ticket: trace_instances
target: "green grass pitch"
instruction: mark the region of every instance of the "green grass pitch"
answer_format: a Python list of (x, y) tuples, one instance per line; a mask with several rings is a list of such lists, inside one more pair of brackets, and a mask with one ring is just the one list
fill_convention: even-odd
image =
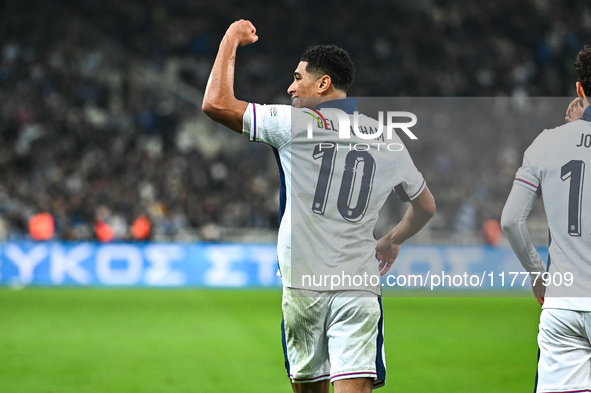
[[(280, 330), (281, 315), (280, 304), (281, 293), (277, 290), (127, 289), (27, 288), (23, 290), (0, 289), (0, 392), (74, 393), (113, 392), (249, 392), (258, 393), (291, 391), (284, 369)], [(532, 392), (534, 383), (537, 351), (536, 337), (540, 308), (531, 297), (442, 297), (384, 297), (384, 306), (388, 382), (379, 392), (427, 391), (432, 392)]]

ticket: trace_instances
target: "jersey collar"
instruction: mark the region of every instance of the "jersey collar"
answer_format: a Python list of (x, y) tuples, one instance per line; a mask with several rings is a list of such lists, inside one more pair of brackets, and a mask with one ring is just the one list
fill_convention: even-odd
[(339, 99), (326, 101), (319, 104), (314, 109), (333, 108), (339, 109), (349, 114), (353, 114), (356, 110), (357, 112), (356, 106), (358, 102), (358, 99), (350, 98), (346, 98), (342, 99)]
[(585, 110), (581, 119), (586, 121), (591, 122), (591, 106), (588, 106)]

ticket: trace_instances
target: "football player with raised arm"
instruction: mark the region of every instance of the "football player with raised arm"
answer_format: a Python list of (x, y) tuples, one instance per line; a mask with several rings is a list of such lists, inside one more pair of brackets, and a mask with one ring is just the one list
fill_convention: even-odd
[[(575, 65), (580, 80), (576, 83), (577, 98), (568, 107), (565, 119), (568, 123), (554, 129), (544, 130), (533, 142), (525, 152), (522, 165), (517, 172), (512, 189), (503, 210), (501, 222), (504, 233), (525, 270), (531, 274), (534, 296), (542, 306), (538, 335), (539, 355), (536, 392), (591, 392), (591, 179), (591, 109), (588, 98), (591, 93), (591, 48), (586, 46), (578, 55)], [(548, 265), (544, 263), (531, 242), (525, 220), (541, 194), (550, 232), (549, 256)]]
[[(259, 40), (252, 22), (241, 20), (231, 25), (223, 38), (205, 91), (202, 108), (211, 118), (254, 141), (272, 145), (278, 158), (285, 202), (279, 229), (278, 242), (279, 271), (283, 282), (283, 315), (282, 334), (286, 368), (294, 392), (329, 393), (331, 381), (336, 393), (366, 392), (385, 383), (385, 363), (383, 347), (383, 324), (379, 276), (387, 271), (397, 257), (401, 244), (420, 230), (435, 213), (435, 202), (422, 176), (413, 163), (406, 149), (375, 148), (361, 151), (344, 147), (369, 141), (352, 133), (346, 144), (341, 145), (336, 127), (346, 123), (377, 130), (377, 121), (356, 113), (355, 101), (347, 98), (347, 91), (353, 80), (354, 68), (348, 53), (333, 45), (308, 48), (295, 70), (293, 83), (287, 88), (293, 105), (262, 105), (236, 100), (233, 88), (237, 47), (251, 44)], [(410, 206), (401, 221), (383, 238), (376, 240), (372, 235), (379, 210), (394, 188), (400, 198), (410, 201)], [(304, 279), (302, 272), (344, 274), (342, 276), (378, 278), (328, 287)], [(394, 134), (389, 142), (403, 147), (402, 141)], [(296, 290), (303, 290), (304, 296), (294, 295)]]

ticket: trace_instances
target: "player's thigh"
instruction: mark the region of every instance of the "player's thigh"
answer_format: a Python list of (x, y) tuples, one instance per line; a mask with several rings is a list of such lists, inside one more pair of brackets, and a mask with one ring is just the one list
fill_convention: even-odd
[(284, 344), (288, 373), (293, 383), (311, 383), (330, 378), (330, 365), (328, 355), (328, 343), (326, 335), (326, 319), (329, 298), (325, 296), (311, 296), (315, 293), (294, 291), (292, 296), (291, 289), (285, 288), (283, 294), (283, 300), (282, 304), (284, 324)]
[[(330, 309), (328, 335), (329, 354), (331, 362), (331, 380), (334, 382), (341, 379), (360, 378), (368, 378), (377, 379), (378, 368), (383, 366), (383, 371), (385, 375), (385, 364), (383, 360), (383, 341), (381, 337), (381, 323), (382, 312), (378, 298), (374, 295), (370, 296), (360, 292), (359, 296), (351, 297), (338, 296), (333, 299)], [(381, 365), (377, 365), (379, 359)]]
[(540, 358), (538, 364), (538, 392), (553, 391), (557, 389), (583, 389), (591, 388), (591, 371), (590, 367), (591, 347), (585, 330), (584, 313), (575, 311), (556, 309), (544, 309), (541, 314), (538, 338), (538, 343), (540, 350)]

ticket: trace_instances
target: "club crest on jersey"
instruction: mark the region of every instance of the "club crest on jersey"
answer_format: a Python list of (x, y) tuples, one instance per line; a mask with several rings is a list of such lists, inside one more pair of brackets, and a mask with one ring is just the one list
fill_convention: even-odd
[(277, 108), (275, 106), (271, 106), (270, 109), (270, 114), (272, 117), (276, 117), (277, 115)]

